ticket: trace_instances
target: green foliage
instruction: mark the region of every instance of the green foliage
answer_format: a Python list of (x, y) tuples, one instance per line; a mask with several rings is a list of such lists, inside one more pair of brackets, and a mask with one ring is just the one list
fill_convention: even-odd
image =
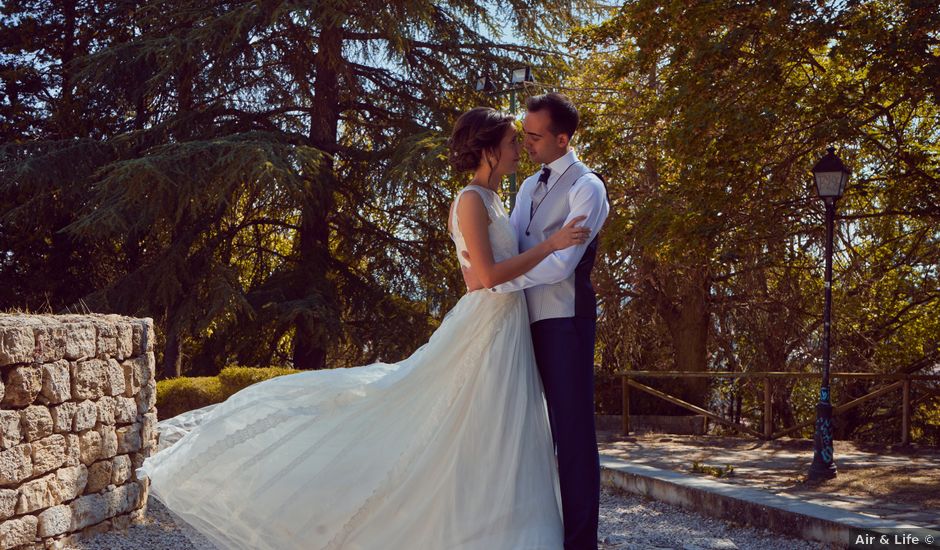
[(262, 368), (229, 366), (222, 369), (217, 378), (221, 385), (221, 389), (224, 396), (226, 398), (247, 387), (258, 382), (283, 375), (295, 374), (302, 371), (294, 369), (274, 367)]
[[(940, 272), (940, 101), (936, 86), (940, 60), (940, 14), (928, 4), (888, 1), (839, 4), (796, 1), (782, 3), (696, 2), (630, 0), (605, 22), (579, 30), (572, 41), (580, 47), (568, 82), (584, 114), (583, 157), (607, 176), (614, 209), (604, 234), (595, 280), (603, 310), (598, 330), (603, 371), (660, 369), (818, 372), (821, 353), (823, 208), (815, 195), (809, 170), (831, 143), (854, 173), (839, 207), (834, 264), (833, 371), (919, 372), (940, 362)], [(836, 420), (837, 436), (897, 440), (897, 431), (883, 429), (885, 420), (900, 418), (898, 398), (872, 401)], [(783, 382), (774, 385), (774, 417), (778, 425), (790, 426), (813, 417), (819, 384)], [(709, 405), (737, 420), (761, 421), (761, 388), (745, 382), (726, 386)], [(876, 388), (872, 381), (835, 382), (833, 399), (840, 404)], [(691, 386), (670, 392), (705, 401), (706, 388)]]
[[(448, 169), (444, 142), (457, 114), (476, 104), (506, 102), (474, 93), (469, 84), (484, 72), (496, 77), (521, 62), (534, 63), (538, 92), (560, 81), (582, 109), (583, 125), (574, 140), (583, 159), (607, 176), (613, 206), (594, 277), (602, 308), (597, 355), (604, 376), (625, 369), (819, 371), (821, 348), (823, 207), (814, 196), (809, 170), (831, 143), (854, 173), (840, 202), (834, 263), (833, 370), (924, 373), (940, 362), (940, 94), (940, 15), (931, 3), (888, 0), (837, 3), (806, 0), (761, 3), (628, 0), (597, 25), (580, 27), (566, 4), (526, 0), (503, 6), (455, 1), (354, 2), (319, 5), (239, 0), (218, 5), (169, 2), (118, 3), (100, 0), (59, 3), (14, 0), (0, 14), (0, 284), (0, 309), (99, 311), (155, 318), (161, 376), (216, 374), (222, 366), (341, 367), (403, 358), (424, 341), (464, 290), (445, 225), (450, 199), (465, 180)], [(703, 380), (670, 392), (743, 421), (760, 421), (762, 391), (748, 382), (710, 387)], [(896, 438), (899, 399), (884, 396), (836, 420), (837, 437)], [(787, 427), (811, 418), (819, 387), (805, 381), (774, 384), (773, 405), (776, 423)], [(936, 444), (935, 401), (918, 404), (914, 436)], [(838, 404), (875, 389), (869, 380), (836, 381), (832, 395)], [(491, 39), (508, 22), (526, 46)], [(919, 381), (914, 393), (938, 388)]]
[[(225, 363), (313, 368), (352, 366), (379, 357), (395, 361), (420, 345), (459, 296), (463, 288), (444, 223), (453, 191), (462, 179), (449, 171), (442, 145), (456, 116), (468, 107), (492, 100), (474, 93), (471, 84), (481, 73), (506, 74), (512, 65), (546, 58), (540, 74), (552, 79), (560, 30), (575, 23), (569, 8), (544, 0), (526, 0), (503, 6), (452, 1), (357, 2), (322, 5), (238, 0), (220, 6), (183, 1), (128, 3), (87, 0), (72, 4), (46, 4), (23, 0), (5, 6), (0, 22), (2, 145), (0, 155), (0, 259), (0, 307), (84, 308), (155, 318), (161, 376), (213, 374)], [(508, 23), (517, 34), (533, 37), (531, 46), (495, 41)], [(37, 58), (48, 64), (48, 74), (62, 77), (43, 80)]]
[(157, 381), (157, 409), (160, 420), (169, 418), (190, 410), (221, 402), (241, 390), (255, 383), (283, 375), (296, 374), (298, 370), (278, 367), (260, 368), (231, 366), (223, 368), (217, 376), (201, 377), (178, 377)]
[(157, 381), (157, 400), (156, 405), (158, 416), (161, 420), (173, 417), (184, 412), (224, 401), (225, 397), (220, 379), (216, 376), (210, 377), (179, 377)]

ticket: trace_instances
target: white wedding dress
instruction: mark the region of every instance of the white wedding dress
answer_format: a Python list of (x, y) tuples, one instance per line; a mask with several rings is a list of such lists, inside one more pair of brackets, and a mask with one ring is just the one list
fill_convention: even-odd
[[(465, 294), (448, 314), (428, 342), (400, 363), (306, 372), (269, 379), (238, 392), (223, 403), (163, 421), (159, 426), (163, 449), (145, 461), (137, 474), (150, 478), (152, 495), (220, 548), (287, 550), (293, 549), (420, 550), (455, 549), (492, 550), (559, 550), (564, 546), (555, 460), (542, 387), (536, 368), (523, 292), (500, 294), (483, 289)], [(467, 186), (484, 199), (490, 218), (489, 234), (496, 262), (518, 254), (517, 239), (496, 193), (481, 187)], [(458, 261), (466, 248), (456, 222), (456, 207), (453, 222)]]

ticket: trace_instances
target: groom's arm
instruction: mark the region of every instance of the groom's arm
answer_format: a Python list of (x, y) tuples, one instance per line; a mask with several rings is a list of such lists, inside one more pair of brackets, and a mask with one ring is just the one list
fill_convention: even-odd
[(553, 252), (527, 273), (512, 280), (493, 287), (491, 291), (503, 293), (516, 291), (540, 285), (554, 284), (564, 280), (572, 274), (580, 261), (587, 247), (599, 232), (609, 212), (605, 187), (595, 174), (586, 174), (570, 190), (571, 209), (564, 225), (577, 216), (587, 216), (581, 226), (591, 228), (591, 234), (585, 243)]

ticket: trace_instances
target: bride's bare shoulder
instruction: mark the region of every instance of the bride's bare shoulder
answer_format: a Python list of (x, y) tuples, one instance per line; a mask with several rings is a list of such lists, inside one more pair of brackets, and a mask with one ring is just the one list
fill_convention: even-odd
[(482, 193), (477, 190), (474, 186), (465, 186), (459, 193), (455, 200), (458, 223), (462, 220), (477, 220), (481, 221), (485, 219), (488, 226), (492, 221), (489, 214), (489, 210)]

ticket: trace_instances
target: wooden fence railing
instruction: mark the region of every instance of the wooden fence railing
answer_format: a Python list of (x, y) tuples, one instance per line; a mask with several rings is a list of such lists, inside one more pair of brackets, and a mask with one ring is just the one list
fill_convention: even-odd
[[(620, 374), (622, 386), (623, 414), (623, 434), (629, 434), (630, 422), (629, 407), (631, 387), (643, 391), (739, 431), (761, 439), (772, 440), (801, 430), (815, 424), (815, 418), (795, 426), (774, 432), (771, 399), (771, 380), (781, 378), (812, 378), (821, 379), (820, 373), (772, 372), (690, 372), (668, 371), (629, 371)], [(763, 433), (751, 428), (730, 420), (668, 394), (637, 382), (636, 378), (753, 378), (762, 379), (764, 383), (763, 412)], [(940, 375), (857, 373), (845, 372), (831, 372), (830, 379), (851, 378), (893, 382), (846, 403), (833, 407), (833, 416), (841, 414), (869, 400), (900, 388), (902, 403), (902, 425), (901, 442), (905, 445), (910, 442), (910, 417), (912, 406), (928, 399), (940, 397), (940, 390), (929, 391), (912, 403), (910, 399), (912, 383), (916, 381), (940, 381)]]

